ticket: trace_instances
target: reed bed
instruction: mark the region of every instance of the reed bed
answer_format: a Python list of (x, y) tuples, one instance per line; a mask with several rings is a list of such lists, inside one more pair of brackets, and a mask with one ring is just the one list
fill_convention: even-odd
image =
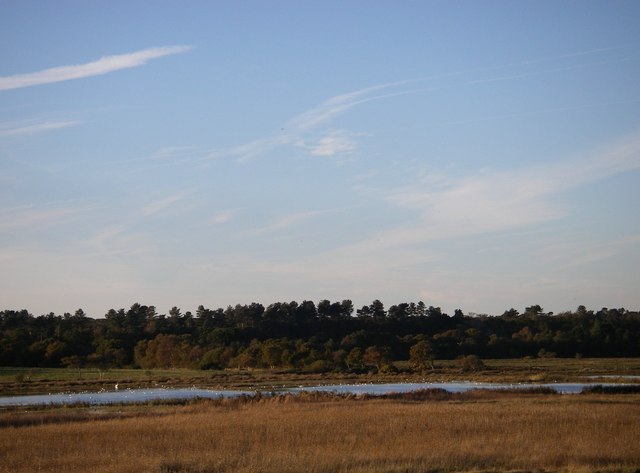
[(86, 421), (71, 420), (0, 428), (0, 472), (119, 472), (193, 473), (234, 472), (399, 473), (480, 471), (583, 472), (600, 471), (633, 472), (640, 467), (640, 395), (588, 395), (572, 396), (528, 394), (517, 396), (493, 393), (469, 399), (416, 400), (412, 399), (364, 399), (321, 396), (264, 398), (256, 401), (231, 400), (149, 409), (149, 415), (88, 417)]

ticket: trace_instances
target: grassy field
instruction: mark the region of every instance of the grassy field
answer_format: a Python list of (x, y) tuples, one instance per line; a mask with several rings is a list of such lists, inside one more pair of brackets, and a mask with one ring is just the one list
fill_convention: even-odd
[(62, 409), (26, 413), (4, 412), (0, 416), (0, 472), (149, 472), (164, 473), (263, 472), (369, 473), (468, 472), (634, 472), (640, 469), (640, 395), (543, 395), (485, 392), (454, 395), (419, 401), (411, 399), (340, 399), (319, 395), (253, 400), (201, 401), (187, 406), (146, 408)]
[[(398, 363), (401, 374), (361, 374), (325, 373), (319, 374), (299, 373), (283, 370), (236, 370), (216, 371), (188, 370), (90, 369), (19, 368), (0, 368), (0, 394), (43, 393), (109, 390), (117, 383), (124, 388), (155, 387), (176, 387), (193, 386), (207, 388), (268, 388), (275, 386), (309, 384), (329, 384), (335, 382), (447, 381), (461, 380), (505, 382), (524, 382), (585, 381), (590, 376), (617, 376), (640, 375), (640, 359), (572, 359), (538, 358), (534, 359), (484, 360), (485, 369), (474, 372), (462, 372), (458, 360), (437, 361), (435, 369), (420, 373), (410, 373), (402, 363)], [(640, 380), (626, 380), (630, 382), (640, 382)]]

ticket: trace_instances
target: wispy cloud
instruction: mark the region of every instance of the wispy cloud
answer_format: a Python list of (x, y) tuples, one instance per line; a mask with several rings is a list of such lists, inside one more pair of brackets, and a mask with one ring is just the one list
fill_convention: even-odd
[[(349, 284), (350, 280), (371, 280), (371, 285), (393, 274), (397, 281), (416, 276), (410, 268), (436, 261), (443, 255), (424, 246), (427, 242), (510, 231), (562, 218), (572, 211), (563, 198), (564, 192), (628, 170), (640, 169), (640, 132), (615, 145), (579, 159), (570, 159), (559, 163), (510, 171), (486, 171), (460, 178), (449, 177), (442, 175), (437, 178), (417, 179), (413, 185), (388, 191), (384, 200), (408, 215), (404, 224), (395, 224), (391, 230), (373, 231), (369, 237), (334, 249), (307, 256), (302, 260), (283, 262), (275, 266), (284, 274), (300, 277), (305, 274), (305, 267), (314, 267), (314, 275), (335, 273), (345, 276), (343, 284)], [(268, 228), (283, 228), (305, 217), (304, 213), (285, 216)], [(599, 257), (607, 257), (612, 251), (611, 247), (599, 248)]]
[(160, 161), (165, 160), (171, 161), (180, 160), (198, 155), (201, 151), (199, 149), (189, 146), (174, 146), (172, 147), (165, 147), (157, 150), (149, 156), (139, 159), (144, 160)]
[[(294, 130), (298, 132), (308, 131), (331, 122), (335, 118), (356, 106), (373, 101), (421, 92), (423, 89), (406, 89), (407, 86), (443, 79), (450, 79), (456, 77), (472, 76), (479, 73), (496, 71), (508, 69), (518, 69), (522, 66), (594, 54), (607, 51), (613, 48), (600, 48), (584, 51), (574, 52), (566, 54), (493, 66), (448, 72), (410, 79), (401, 80), (374, 85), (346, 93), (333, 96), (314, 107), (290, 119), (283, 127), (287, 130)], [(466, 84), (485, 81), (510, 80), (526, 77), (533, 74), (555, 72), (567, 69), (563, 67), (554, 69), (539, 71), (514, 72), (508, 76), (492, 77), (455, 83), (447, 83), (446, 87), (461, 86)], [(593, 65), (593, 63), (568, 66), (569, 68), (582, 67)], [(605, 64), (609, 61), (596, 63), (597, 64)]]
[(211, 224), (218, 225), (224, 224), (229, 222), (235, 218), (236, 212), (235, 210), (224, 210), (219, 212), (218, 212), (211, 217), (209, 221)]
[(579, 234), (569, 240), (554, 238), (550, 241), (542, 242), (541, 247), (535, 250), (536, 257), (546, 262), (562, 268), (583, 266), (616, 256), (632, 248), (637, 248), (640, 241), (640, 235), (630, 235), (615, 239), (611, 241), (602, 241), (598, 242), (588, 241), (581, 241)]
[(355, 150), (357, 146), (351, 134), (345, 130), (332, 130), (310, 147), (311, 154), (315, 156), (330, 157), (340, 153), (347, 153)]
[[(466, 83), (471, 84), (477, 84), (491, 82), (509, 81), (533, 76), (584, 68), (628, 61), (628, 58), (619, 58), (615, 59), (602, 61), (577, 64), (554, 68), (525, 72), (518, 72), (503, 76), (497, 76), (493, 77), (470, 80)], [(574, 57), (572, 56), (564, 56), (567, 57)]]
[(179, 54), (191, 50), (192, 46), (170, 46), (151, 48), (125, 54), (106, 56), (94, 61), (83, 64), (54, 67), (36, 72), (0, 77), (0, 90), (8, 90), (71, 80), (107, 74), (114, 71), (136, 67), (146, 64), (150, 60), (170, 55)]
[(181, 192), (152, 202), (144, 206), (141, 210), (141, 215), (148, 216), (156, 214), (176, 203), (184, 199), (187, 195), (187, 193)]
[(290, 144), (292, 141), (291, 137), (274, 135), (269, 137), (253, 140), (243, 144), (227, 148), (218, 149), (212, 150), (206, 154), (202, 160), (207, 161), (226, 157), (230, 158), (234, 158), (239, 162), (245, 162), (282, 145)]
[(42, 227), (69, 222), (68, 219), (76, 216), (86, 211), (80, 207), (69, 205), (61, 205), (57, 203), (41, 205), (27, 205), (11, 208), (4, 209), (0, 211), (0, 230), (6, 230), (20, 228)]
[(99, 230), (88, 238), (82, 242), (83, 246), (98, 254), (116, 256), (128, 256), (146, 253), (152, 251), (151, 245), (147, 240), (144, 235), (130, 232), (125, 224), (116, 224)]
[(47, 121), (39, 123), (27, 125), (21, 125), (17, 126), (13, 125), (6, 125), (0, 124), (0, 136), (30, 135), (45, 132), (66, 128), (78, 125), (80, 121)]
[(254, 232), (259, 234), (284, 230), (323, 214), (329, 213), (335, 211), (330, 209), (323, 210), (319, 210), (296, 212), (283, 215), (279, 217), (269, 225), (261, 228)]
[(546, 199), (553, 191), (544, 180), (537, 176), (519, 172), (484, 173), (455, 179), (441, 183), (440, 187), (424, 190), (419, 188), (391, 191), (386, 199), (402, 209), (416, 210), (423, 215), (420, 227), (424, 233), (409, 230), (406, 235), (395, 233), (396, 238), (407, 238), (412, 234), (417, 240), (449, 237), (461, 234), (474, 234), (494, 230), (498, 230), (557, 218), (564, 214), (564, 209)]
[(600, 180), (606, 177), (630, 170), (640, 168), (640, 132), (616, 145), (579, 159), (572, 159), (553, 164), (499, 172), (486, 171), (460, 178), (441, 178), (439, 183), (430, 182), (428, 187), (421, 181), (412, 186), (387, 192), (386, 200), (402, 210), (419, 212), (420, 218), (416, 223), (379, 234), (356, 245), (362, 250), (409, 245), (431, 240), (479, 234), (510, 229), (563, 217), (569, 210), (561, 198), (562, 193), (573, 188)]
[[(214, 149), (204, 156), (203, 161), (221, 158), (234, 158), (239, 162), (245, 162), (283, 146), (293, 146), (299, 149), (305, 149), (313, 156), (335, 156), (356, 151), (358, 144), (354, 134), (346, 130), (335, 131), (331, 126), (336, 119), (357, 107), (371, 102), (406, 95), (472, 85), (487, 82), (508, 81), (521, 79), (536, 75), (548, 74), (583, 67), (606, 64), (620, 60), (581, 63), (540, 70), (531, 70), (532, 66), (549, 62), (560, 61), (597, 54), (609, 51), (614, 48), (599, 48), (559, 55), (498, 65), (441, 73), (415, 78), (383, 83), (332, 96), (313, 107), (285, 121), (278, 132), (264, 137), (255, 139), (233, 147)], [(433, 81), (432, 87), (410, 88)], [(324, 135), (318, 141), (317, 134)]]
[(294, 117), (285, 123), (284, 130), (294, 131), (298, 133), (312, 130), (317, 128), (330, 122), (335, 118), (351, 109), (357, 105), (363, 104), (371, 101), (403, 94), (412, 93), (414, 91), (403, 91), (390, 94), (381, 92), (388, 89), (416, 82), (427, 80), (427, 78), (412, 80), (404, 80), (380, 84), (341, 94), (331, 97), (312, 108)]
[[(285, 122), (276, 133), (231, 147), (215, 149), (205, 154), (202, 161), (224, 158), (234, 158), (239, 162), (245, 162), (283, 146), (290, 146), (308, 150), (311, 155), (320, 156), (333, 156), (357, 150), (357, 143), (354, 138), (355, 134), (345, 130), (337, 130), (330, 128), (331, 122), (336, 118), (356, 106), (372, 101), (417, 92), (413, 90), (388, 93), (380, 93), (387, 89), (427, 79), (417, 79), (392, 82), (364, 88), (347, 93), (333, 96), (314, 107), (293, 117)], [(318, 134), (324, 135), (323, 138), (317, 139)]]
[(125, 231), (125, 227), (122, 225), (117, 225), (113, 226), (107, 227), (100, 230), (89, 238), (83, 243), (93, 249), (100, 251), (105, 251), (108, 243), (121, 234)]

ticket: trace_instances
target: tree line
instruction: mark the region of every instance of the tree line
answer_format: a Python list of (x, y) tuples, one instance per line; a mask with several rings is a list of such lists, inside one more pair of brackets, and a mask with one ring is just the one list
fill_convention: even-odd
[(32, 316), (27, 310), (0, 310), (0, 366), (43, 367), (97, 367), (103, 369), (115, 367), (160, 368), (184, 367), (205, 369), (246, 368), (280, 368), (314, 372), (396, 370), (393, 362), (409, 360), (412, 368), (422, 370), (431, 368), (435, 359), (475, 358), (564, 357), (640, 357), (640, 313), (622, 308), (593, 311), (579, 305), (578, 310), (556, 314), (547, 313), (538, 305), (527, 307), (522, 313), (512, 308), (497, 316), (465, 314), (459, 309), (450, 316), (437, 307), (427, 306), (422, 302), (393, 305), (386, 309), (379, 299), (356, 310), (350, 300), (335, 302), (323, 300), (316, 304), (311, 301), (274, 303), (266, 307), (258, 303), (209, 309), (201, 305), (194, 314), (175, 307), (166, 314), (159, 314), (154, 306), (135, 303), (129, 309), (109, 310), (103, 318), (90, 318), (80, 308), (73, 314)]

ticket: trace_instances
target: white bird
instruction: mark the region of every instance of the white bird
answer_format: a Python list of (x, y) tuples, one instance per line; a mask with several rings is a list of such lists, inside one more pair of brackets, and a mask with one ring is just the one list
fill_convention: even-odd
[(115, 390), (118, 390), (119, 388), (118, 384), (116, 382), (115, 386)]

